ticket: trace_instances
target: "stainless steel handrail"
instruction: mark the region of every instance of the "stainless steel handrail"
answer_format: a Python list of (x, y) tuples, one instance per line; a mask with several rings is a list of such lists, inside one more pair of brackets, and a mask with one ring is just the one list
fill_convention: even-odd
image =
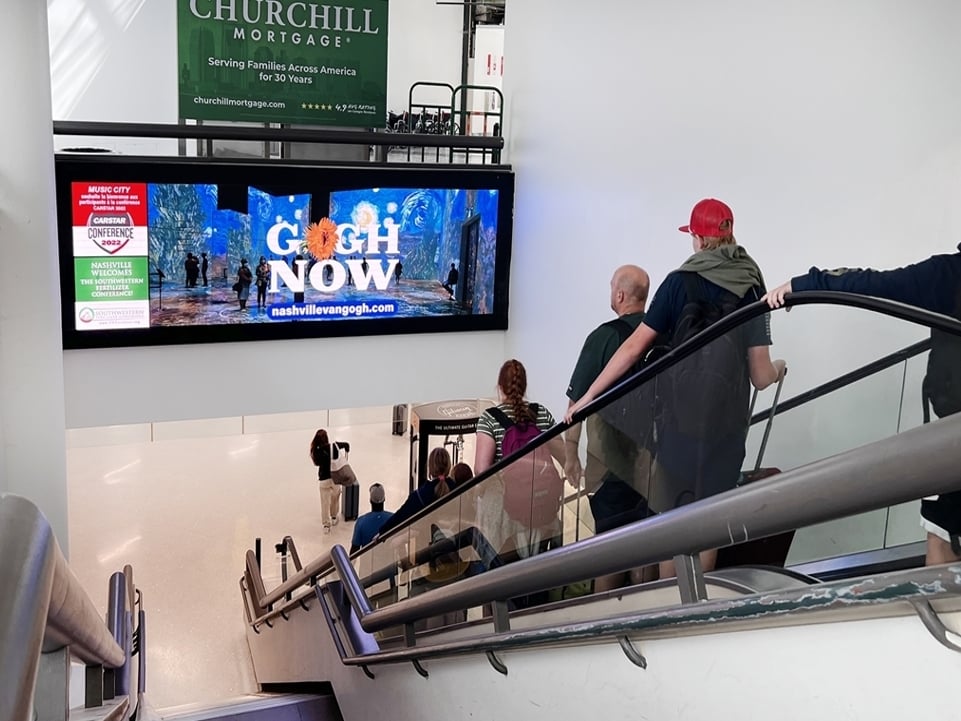
[(103, 619), (68, 566), (47, 520), (35, 505), (25, 498), (9, 494), (0, 495), (0, 588), (5, 589), (0, 595), (0, 672), (0, 719), (15, 721), (29, 718), (40, 653), (52, 651), (69, 645), (72, 656), (89, 664), (118, 667), (124, 663), (124, 652), (114, 641)]
[(362, 619), (372, 613), (372, 608), (363, 586), (353, 569), (347, 552), (341, 545), (335, 545), (331, 551), (331, 557), (338, 574), (344, 585), (344, 590), (351, 604), (358, 616)]
[(290, 576), (287, 581), (283, 583), (270, 592), (266, 592), (261, 599), (261, 605), (265, 607), (273, 604), (282, 599), (289, 593), (306, 584), (310, 583), (313, 578), (324, 575), (333, 568), (330, 553), (328, 552), (315, 559), (300, 571)]
[(372, 611), (360, 620), (365, 631), (372, 632), (425, 618), (506, 599), (687, 554), (778, 534), (789, 530), (930, 495), (961, 489), (961, 413), (781, 474), (585, 540), (578, 543), (547, 552)]
[(961, 564), (902, 571), (865, 578), (843, 580), (689, 604), (639, 611), (601, 619), (521, 629), (351, 656), (339, 650), (343, 664), (365, 666), (380, 664), (418, 661), (462, 655), (586, 642), (595, 643), (602, 639), (635, 639), (704, 633), (707, 628), (715, 632), (720, 624), (728, 630), (746, 623), (775, 620), (803, 613), (848, 612), (874, 608), (888, 604), (955, 599), (961, 596)]

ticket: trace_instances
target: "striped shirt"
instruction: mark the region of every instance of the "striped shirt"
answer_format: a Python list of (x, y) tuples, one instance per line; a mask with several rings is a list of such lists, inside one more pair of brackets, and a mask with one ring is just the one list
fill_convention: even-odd
[[(506, 430), (495, 420), (486, 409), (477, 421), (477, 434), (483, 434), (493, 438), (495, 442), (495, 450), (494, 463), (498, 462), (503, 458), (502, 445)], [(538, 411), (535, 425), (542, 431), (550, 429), (555, 423), (555, 419), (547, 408), (543, 404), (538, 404)], [(514, 420), (514, 415), (512, 407), (506, 404), (501, 404), (497, 406), (509, 419)]]

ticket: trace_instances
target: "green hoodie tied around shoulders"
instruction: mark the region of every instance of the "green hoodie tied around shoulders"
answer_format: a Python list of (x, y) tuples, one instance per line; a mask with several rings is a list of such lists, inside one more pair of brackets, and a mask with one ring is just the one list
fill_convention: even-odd
[(744, 248), (735, 244), (728, 244), (712, 249), (699, 251), (687, 259), (680, 267), (679, 271), (695, 272), (707, 280), (742, 298), (754, 287), (764, 288), (764, 281), (759, 266), (748, 254)]

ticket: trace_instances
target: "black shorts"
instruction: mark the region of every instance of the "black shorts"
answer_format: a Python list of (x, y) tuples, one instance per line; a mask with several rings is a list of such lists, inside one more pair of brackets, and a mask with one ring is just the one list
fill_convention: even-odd
[(595, 532), (599, 533), (638, 521), (653, 515), (649, 510), (646, 498), (640, 494), (631, 486), (610, 473), (606, 474), (596, 492), (589, 496), (589, 503), (595, 522)]
[(959, 537), (961, 537), (961, 490), (949, 493), (942, 494), (935, 499), (929, 500), (922, 500), (921, 507), (922, 526), (929, 532), (949, 542), (959, 543)]

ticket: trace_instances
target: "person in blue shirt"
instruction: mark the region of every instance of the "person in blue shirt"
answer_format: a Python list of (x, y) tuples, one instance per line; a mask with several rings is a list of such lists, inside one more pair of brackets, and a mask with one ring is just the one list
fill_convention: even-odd
[(370, 499), (371, 511), (360, 516), (355, 522), (350, 549), (351, 554), (364, 546), (368, 545), (379, 532), (384, 523), (388, 521), (394, 514), (384, 509), (385, 499), (385, 489), (380, 483), (374, 483), (370, 488)]
[[(693, 302), (719, 304), (734, 297), (736, 309), (757, 301), (765, 291), (763, 278), (758, 266), (734, 237), (734, 221), (732, 209), (720, 200), (710, 198), (699, 201), (692, 210), (690, 222), (678, 229), (690, 236), (694, 253), (674, 272), (668, 275), (657, 291), (643, 320), (621, 345), (586, 392), (569, 407), (565, 420), (570, 421), (575, 413), (614, 385), (642, 360), (660, 337), (662, 343), (676, 340), (688, 305)], [(747, 421), (728, 431), (718, 428), (707, 438), (667, 424), (670, 414), (699, 415), (697, 407), (670, 396), (662, 405), (670, 411), (659, 420), (656, 459), (649, 502), (653, 512), (667, 511), (677, 506), (734, 488), (738, 482), (745, 451)], [(721, 378), (711, 386), (721, 392), (726, 386), (735, 384), (745, 392), (743, 418), (747, 417), (747, 382), (761, 390), (781, 379), (787, 369), (784, 360), (771, 361), (770, 353), (771, 337), (765, 318), (758, 318), (735, 337), (744, 350), (740, 370), (744, 378)], [(700, 560), (704, 570), (714, 569), (717, 550), (701, 552)], [(661, 562), (660, 574), (663, 579), (674, 575), (673, 561)]]
[(450, 455), (444, 447), (435, 447), (428, 455), (428, 472), (430, 479), (412, 492), (398, 510), (381, 528), (381, 534), (385, 534), (390, 530), (400, 525), (417, 513), (435, 501), (447, 495), (457, 484), (450, 474), (451, 470), (451, 462)]
[[(961, 314), (961, 251), (951, 254), (939, 254), (914, 264), (891, 270), (848, 268), (825, 270), (813, 267), (806, 274), (795, 277), (767, 293), (764, 298), (772, 308), (781, 307), (787, 293), (818, 290), (850, 292), (879, 297), (911, 305), (937, 313), (958, 318)], [(961, 490), (921, 501), (921, 524), (927, 532), (926, 565), (938, 565), (961, 560)]]

